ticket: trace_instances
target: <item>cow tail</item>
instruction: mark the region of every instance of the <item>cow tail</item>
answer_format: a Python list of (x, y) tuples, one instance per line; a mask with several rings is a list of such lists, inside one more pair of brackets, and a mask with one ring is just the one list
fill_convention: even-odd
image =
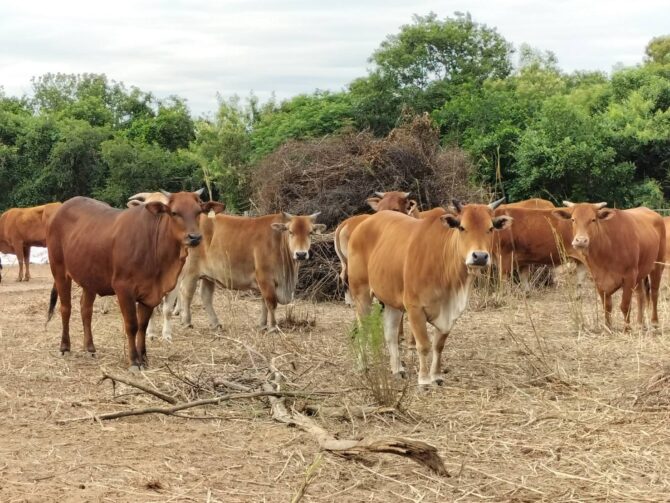
[(55, 283), (51, 290), (49, 307), (47, 317), (47, 323), (50, 321), (53, 315), (58, 298), (58, 292), (56, 288)]

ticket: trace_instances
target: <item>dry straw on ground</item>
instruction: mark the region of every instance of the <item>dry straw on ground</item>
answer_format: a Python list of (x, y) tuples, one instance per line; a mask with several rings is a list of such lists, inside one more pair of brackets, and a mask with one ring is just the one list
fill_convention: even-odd
[[(438, 477), (414, 462), (384, 453), (354, 461), (323, 453), (309, 434), (273, 421), (259, 398), (179, 411), (185, 417), (146, 415), (107, 421), (60, 421), (163, 404), (153, 396), (121, 384), (100, 383), (101, 367), (124, 374), (122, 322), (116, 305), (106, 316), (95, 311), (93, 327), (98, 356), (90, 359), (81, 349), (82, 335), (77, 303), (72, 307), (73, 354), (64, 359), (57, 354), (61, 326), (57, 319), (42, 330), (51, 281), (44, 266), (35, 266), (33, 283), (2, 283), (0, 329), (0, 501), (288, 501), (300, 494), (303, 502), (418, 501), (667, 501), (670, 493), (670, 420), (667, 325), (670, 315), (667, 289), (661, 299), (662, 332), (601, 333), (593, 286), (583, 290), (577, 308), (562, 279), (560, 287), (535, 289), (527, 299), (511, 291), (493, 308), (476, 296), (472, 302), (482, 307), (466, 311), (455, 326), (445, 348), (446, 386), (417, 391), (415, 352), (402, 348), (410, 382), (402, 414), (379, 408), (355, 367), (348, 336), (354, 314), (340, 303), (298, 303), (288, 323), (283, 323), (284, 309), (279, 310), (281, 333), (269, 335), (255, 330), (261, 300), (218, 291), (214, 303), (224, 323), (224, 332), (208, 331), (206, 315), (198, 302), (194, 307), (194, 330), (175, 326), (174, 343), (149, 342), (150, 370), (133, 378), (182, 402), (239, 392), (232, 383), (253, 386), (266, 377), (263, 361), (274, 358), (285, 379), (285, 389), (307, 394), (319, 389), (330, 394), (286, 398), (287, 409), (316, 414), (312, 420), (340, 438), (407, 437), (435, 445), (451, 477)], [(575, 327), (569, 311), (583, 310), (584, 327)]]

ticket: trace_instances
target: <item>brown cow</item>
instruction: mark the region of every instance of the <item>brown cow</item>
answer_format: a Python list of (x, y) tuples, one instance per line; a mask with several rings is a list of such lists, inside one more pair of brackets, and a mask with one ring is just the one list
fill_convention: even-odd
[(62, 204), (57, 202), (29, 208), (12, 208), (0, 215), (0, 253), (10, 253), (17, 256), (19, 267), (19, 275), (16, 281), (28, 281), (30, 277), (29, 265), (30, 261), (30, 250), (32, 246), (46, 246), (46, 231), (48, 222)]
[[(371, 216), (367, 214), (351, 216), (341, 222), (336, 229), (334, 237), (334, 243), (335, 249), (341, 264), (340, 279), (345, 288), (345, 302), (349, 305), (351, 305), (347, 282), (348, 244), (351, 235), (355, 228), (369, 216)], [(416, 201), (409, 198), (410, 192), (388, 191), (390, 192), (375, 192), (376, 197), (370, 197), (366, 201), (371, 208), (376, 212), (388, 210), (414, 215), (418, 213), (418, 205)]]
[[(462, 205), (454, 200), (455, 212), (436, 213), (424, 219), (417, 219), (394, 212), (380, 212), (369, 217), (354, 231), (349, 244), (349, 283), (359, 319), (369, 313), (373, 295), (384, 304), (384, 332), (389, 350), (392, 370), (395, 375), (404, 373), (398, 349), (398, 329), (403, 311), (407, 311), (419, 355), (418, 384), (441, 383), (440, 360), (445, 341), (454, 323), (467, 305), (473, 278), (471, 272), (489, 265), (493, 232), (510, 226), (513, 218), (506, 216), (495, 217), (493, 211), (502, 200), (487, 205), (472, 204)], [(439, 333), (433, 340), (433, 358), (430, 373), (426, 361), (430, 349), (426, 323), (432, 323)]]
[(662, 218), (656, 213), (646, 208), (638, 208), (623, 210), (605, 208), (607, 203), (584, 203), (576, 204), (566, 201), (567, 208), (554, 210), (555, 215), (571, 222), (573, 233), (572, 245), (583, 253), (587, 265), (591, 273), (605, 310), (605, 319), (607, 327), (611, 327), (612, 294), (622, 287), (623, 291), (620, 307), (624, 315), (625, 324), (624, 329), (629, 330), (631, 300), (633, 292), (637, 292), (638, 304), (638, 322), (643, 325), (644, 319), (645, 287), (644, 282), (649, 279), (651, 292), (652, 312), (652, 324), (658, 325), (658, 315), (657, 308), (659, 287), (663, 271), (666, 243), (666, 229)]
[[(529, 277), (529, 266), (536, 265), (558, 266), (567, 258), (575, 259), (579, 265), (584, 260), (580, 252), (572, 247), (572, 228), (570, 223), (553, 215), (554, 206), (551, 202), (538, 199), (529, 200), (500, 206), (495, 212), (497, 216), (508, 215), (514, 218), (514, 227), (496, 234), (494, 242), (494, 254), (502, 276), (510, 276), (514, 270), (518, 270), (521, 283), (526, 292), (530, 291)], [(585, 272), (584, 266), (578, 265), (578, 282), (582, 283)]]
[(73, 280), (82, 287), (81, 312), (84, 329), (84, 343), (87, 351), (95, 353), (91, 329), (92, 306), (96, 295), (104, 296), (116, 294), (123, 317), (128, 343), (130, 369), (141, 369), (146, 363), (145, 333), (154, 307), (159, 304), (166, 293), (173, 289), (190, 248), (198, 246), (202, 238), (197, 226), (199, 214), (210, 210), (221, 211), (224, 205), (212, 202), (204, 203), (199, 199), (200, 191), (196, 193), (184, 192), (169, 194), (169, 203), (154, 202), (126, 210), (118, 210), (98, 201), (83, 197), (76, 197), (66, 201), (53, 218), (47, 232), (47, 244), (51, 269), (55, 282), (52, 290), (48, 318), (52, 317), (57, 299), (61, 299), (62, 335), (60, 349), (63, 354), (70, 351), (69, 322), (71, 310), (71, 284)]
[(215, 284), (234, 290), (259, 290), (263, 298), (260, 326), (271, 332), (278, 330), (275, 315), (276, 304), (292, 303), (300, 262), (310, 258), (311, 235), (325, 231), (325, 225), (314, 223), (319, 213), (307, 216), (296, 216), (286, 213), (257, 217), (245, 217), (226, 215), (218, 215), (212, 219), (203, 215), (199, 222), (204, 235), (203, 244), (189, 256), (185, 266), (180, 292), (182, 323), (191, 327), (191, 313), (190, 308), (197, 282), (201, 278), (201, 297), (212, 327), (216, 328), (221, 325), (211, 303)]
[(665, 247), (666, 252), (665, 261), (666, 265), (670, 264), (670, 217), (664, 217), (663, 220), (665, 225), (666, 231), (666, 249)]

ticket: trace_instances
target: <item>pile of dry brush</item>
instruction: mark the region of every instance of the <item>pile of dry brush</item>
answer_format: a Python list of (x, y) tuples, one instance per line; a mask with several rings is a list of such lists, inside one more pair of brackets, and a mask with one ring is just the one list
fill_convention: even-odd
[[(408, 118), (385, 138), (376, 138), (371, 133), (347, 131), (318, 140), (288, 142), (263, 161), (255, 171), (252, 181), (254, 203), (261, 214), (285, 211), (295, 214), (309, 214), (320, 210), (319, 222), (326, 224), (331, 233), (342, 220), (352, 215), (372, 212), (365, 202), (375, 191), (408, 190), (423, 210), (447, 204), (453, 197), (474, 203), (486, 199), (486, 194), (471, 184), (472, 165), (465, 152), (457, 147), (441, 148), (439, 141), (439, 132), (427, 114)], [(337, 281), (339, 266), (331, 239), (313, 244), (313, 259), (301, 269), (298, 294), (320, 300), (334, 299), (341, 295)]]

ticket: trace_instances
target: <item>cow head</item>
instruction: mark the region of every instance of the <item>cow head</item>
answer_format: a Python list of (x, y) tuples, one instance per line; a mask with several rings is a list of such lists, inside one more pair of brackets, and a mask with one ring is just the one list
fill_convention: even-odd
[(194, 247), (200, 243), (202, 238), (198, 224), (200, 214), (209, 212), (220, 213), (225, 208), (224, 204), (217, 202), (211, 202), (203, 203), (200, 198), (204, 188), (194, 192), (184, 192), (172, 193), (161, 191), (162, 195), (167, 199), (167, 203), (156, 201), (147, 202), (143, 203), (145, 209), (155, 215), (165, 214), (170, 218), (169, 227), (175, 238), (182, 242), (185, 246)]
[(617, 210), (605, 208), (607, 202), (595, 203), (574, 203), (567, 201), (563, 201), (567, 208), (557, 209), (551, 212), (556, 217), (572, 221), (573, 237), (572, 246), (584, 252), (588, 250), (592, 238), (594, 234), (598, 229), (601, 221), (609, 220), (615, 216)]
[(289, 249), (291, 256), (294, 260), (306, 260), (310, 258), (311, 237), (315, 234), (319, 234), (325, 230), (326, 226), (323, 224), (316, 224), (316, 219), (320, 212), (307, 216), (296, 216), (282, 212), (283, 222), (277, 222), (270, 224), (275, 231), (287, 233), (288, 243)]
[(491, 264), (492, 232), (510, 227), (513, 220), (510, 216), (494, 216), (494, 210), (505, 200), (503, 198), (488, 205), (478, 204), (461, 204), (458, 200), (453, 201), (454, 211), (440, 217), (444, 225), (458, 231), (458, 252), (467, 267), (483, 267)]
[(375, 192), (375, 196), (365, 200), (371, 208), (377, 212), (384, 210), (396, 211), (407, 214), (411, 214), (417, 210), (418, 206), (417, 202), (413, 199), (409, 199), (410, 192), (404, 192), (393, 191), (389, 192)]
[(146, 203), (158, 201), (164, 204), (168, 204), (169, 198), (162, 192), (142, 192), (131, 196), (130, 196), (127, 202), (127, 207), (131, 208), (136, 206), (140, 206)]

